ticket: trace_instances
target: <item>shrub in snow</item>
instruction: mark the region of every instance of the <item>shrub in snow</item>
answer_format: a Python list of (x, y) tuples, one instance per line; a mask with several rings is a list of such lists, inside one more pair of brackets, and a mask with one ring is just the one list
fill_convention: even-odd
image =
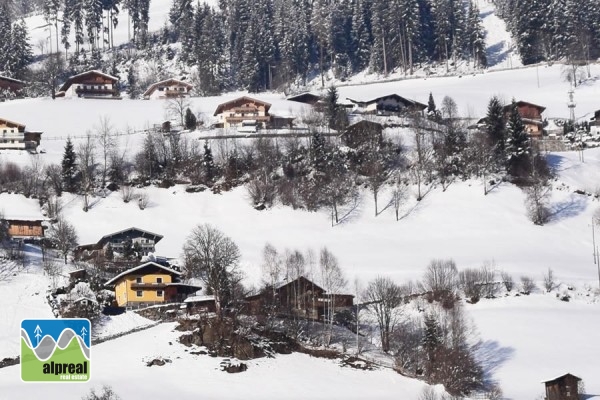
[(532, 291), (536, 289), (536, 286), (532, 278), (527, 276), (522, 276), (521, 279), (521, 290), (520, 290), (522, 294), (529, 295)]
[(89, 393), (81, 398), (81, 400), (121, 400), (121, 398), (113, 391), (112, 387), (107, 385), (103, 385), (101, 391), (97, 393), (95, 389), (91, 389)]
[(513, 290), (514, 286), (514, 281), (511, 275), (504, 271), (502, 272), (501, 273), (501, 277), (502, 283), (507, 291), (510, 292)]
[(555, 288), (556, 284), (554, 279), (553, 270), (549, 268), (547, 272), (548, 273), (544, 275), (544, 287), (548, 293), (552, 291)]
[(135, 196), (135, 190), (130, 186), (123, 186), (120, 191), (121, 195), (121, 197), (124, 203), (127, 203), (132, 200)]

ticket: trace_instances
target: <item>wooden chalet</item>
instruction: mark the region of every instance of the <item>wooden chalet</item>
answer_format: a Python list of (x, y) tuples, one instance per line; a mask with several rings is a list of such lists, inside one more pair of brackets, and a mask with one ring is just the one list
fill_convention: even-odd
[(401, 96), (397, 94), (388, 95), (368, 100), (358, 100), (347, 98), (347, 100), (354, 104), (353, 112), (365, 114), (386, 115), (401, 115), (419, 113), (423, 113), (428, 106), (424, 104)]
[(177, 79), (172, 78), (151, 84), (143, 95), (144, 99), (166, 99), (190, 96), (193, 85), (189, 83)]
[(255, 125), (258, 127), (266, 127), (271, 121), (271, 116), (268, 112), (272, 104), (245, 96), (217, 105), (218, 106), (214, 113), (218, 120), (216, 126), (223, 128), (240, 128), (245, 125)]
[(545, 386), (545, 400), (579, 400), (579, 393), (578, 389), (579, 383), (582, 379), (569, 373), (543, 382)]
[(56, 94), (56, 97), (84, 98), (89, 99), (121, 99), (118, 88), (118, 78), (96, 70), (92, 70), (73, 76), (69, 77)]
[(12, 239), (23, 240), (40, 239), (44, 237), (46, 227), (44, 224), (47, 219), (42, 214), (38, 201), (34, 199), (27, 198), (20, 194), (0, 193), (0, 211), (4, 221), (8, 226), (8, 234)]
[[(518, 112), (522, 119), (528, 134), (532, 137), (541, 137), (543, 134), (543, 124), (542, 113), (547, 108), (535, 104), (523, 101), (518, 101), (516, 104)], [(504, 108), (505, 119), (508, 121), (512, 108), (512, 104), (507, 104)]]
[(0, 99), (4, 98), (3, 97), (1, 92), (6, 91), (16, 97), (20, 96), (21, 92), (25, 85), (25, 82), (12, 78), (0, 75)]
[(339, 135), (345, 145), (352, 148), (356, 148), (366, 146), (376, 145), (380, 144), (383, 138), (383, 126), (378, 123), (365, 120), (362, 120), (347, 127), (345, 131)]
[(333, 306), (335, 313), (344, 310), (349, 310), (353, 305), (353, 300), (354, 296), (342, 294), (327, 294), (323, 288), (303, 276), (301, 276), (291, 281), (282, 283), (272, 287), (268, 287), (260, 293), (246, 298), (248, 312), (253, 315), (260, 314), (267, 308), (274, 309), (279, 315), (288, 316), (293, 316), (310, 319), (317, 320), (323, 319), (326, 309)]
[(132, 227), (120, 231), (103, 236), (97, 243), (91, 244), (81, 245), (76, 248), (74, 252), (74, 256), (76, 260), (87, 260), (100, 257), (105, 258), (108, 247), (110, 246), (116, 259), (123, 254), (127, 241), (130, 241), (133, 247), (139, 249), (139, 256), (146, 256), (155, 251), (155, 246), (164, 236), (137, 228)]
[(2, 118), (0, 118), (0, 150), (4, 149), (15, 150), (26, 150), (35, 151), (40, 144), (42, 132), (31, 131), (27, 131), (25, 125)]
[(201, 290), (201, 286), (189, 285), (181, 282), (182, 272), (153, 262), (148, 262), (129, 269), (117, 275), (106, 282), (105, 286), (110, 287), (114, 287), (116, 303), (120, 307), (137, 307), (148, 306), (158, 304), (183, 302), (187, 296)]

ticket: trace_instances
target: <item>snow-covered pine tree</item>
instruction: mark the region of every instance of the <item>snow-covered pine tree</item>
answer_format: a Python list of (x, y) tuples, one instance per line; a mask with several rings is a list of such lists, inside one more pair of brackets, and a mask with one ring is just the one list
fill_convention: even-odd
[(77, 174), (76, 157), (73, 144), (69, 136), (65, 145), (63, 157), (62, 162), (62, 173), (63, 185), (66, 191), (71, 193), (75, 192), (77, 186), (76, 177)]
[(216, 169), (213, 158), (212, 151), (208, 144), (208, 141), (205, 141), (204, 146), (204, 151), (202, 165), (203, 173), (205, 180), (205, 184), (212, 184), (215, 177)]
[(506, 147), (507, 163), (507, 170), (508, 174), (514, 177), (526, 177), (531, 169), (531, 163), (530, 156), (531, 152), (530, 141), (523, 121), (519, 113), (516, 102), (513, 100), (508, 121), (508, 134)]
[(363, 70), (368, 65), (370, 52), (369, 50), (372, 44), (368, 21), (367, 6), (368, 0), (355, 0), (352, 9), (352, 30), (351, 34), (352, 44), (352, 48), (351, 59), (354, 71), (357, 72)]
[(473, 59), (475, 67), (483, 68), (487, 67), (487, 62), (485, 38), (485, 31), (482, 25), (479, 13), (479, 9), (475, 3), (471, 3), (466, 25), (468, 46), (470, 54)]
[(33, 60), (33, 55), (30, 43), (26, 24), (24, 20), (21, 20), (13, 25), (11, 33), (11, 48), (10, 52), (12, 60), (9, 66), (9, 70), (16, 79), (23, 79), (26, 74), (26, 66)]
[(504, 109), (499, 99), (495, 96), (493, 96), (488, 103), (486, 119), (485, 120), (485, 129), (489, 139), (494, 149), (494, 158), (496, 166), (500, 166), (504, 165), (506, 158), (505, 148), (506, 144), (506, 122), (504, 113)]

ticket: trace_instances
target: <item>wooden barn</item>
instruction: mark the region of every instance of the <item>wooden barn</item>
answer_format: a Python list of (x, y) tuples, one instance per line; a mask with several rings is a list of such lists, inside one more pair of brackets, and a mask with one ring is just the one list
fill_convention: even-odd
[(569, 373), (549, 380), (544, 381), (546, 394), (545, 396), (545, 400), (579, 400), (579, 393), (578, 389), (579, 383), (582, 379)]
[(383, 138), (383, 126), (378, 123), (365, 120), (362, 120), (347, 127), (345, 131), (340, 136), (344, 145), (353, 148), (376, 145), (380, 144)]
[[(12, 78), (0, 75), (0, 92), (7, 91), (13, 96), (18, 97), (20, 96), (21, 92), (25, 85), (25, 82)], [(2, 100), (3, 96), (1, 92), (0, 95), (0, 100)]]
[(150, 85), (143, 95), (144, 99), (167, 99), (190, 96), (193, 85), (189, 83), (173, 78), (154, 83)]
[(327, 294), (323, 288), (303, 276), (301, 276), (293, 280), (281, 283), (271, 288), (267, 288), (260, 293), (246, 298), (248, 312), (253, 315), (260, 314), (267, 308), (274, 309), (277, 314), (284, 316), (292, 316), (316, 320), (322, 319), (326, 311), (329, 307), (333, 307), (335, 312), (352, 309), (354, 295), (340, 294)]
[(93, 99), (121, 99), (118, 87), (118, 78), (96, 70), (91, 70), (80, 74), (69, 77), (56, 94), (56, 97), (67, 97)]
[[(541, 137), (543, 134), (543, 121), (542, 114), (545, 109), (545, 107), (524, 101), (518, 101), (516, 103), (519, 115), (521, 116), (527, 132), (532, 137)], [(504, 114), (507, 121), (510, 115), (512, 107), (512, 103), (504, 107)]]

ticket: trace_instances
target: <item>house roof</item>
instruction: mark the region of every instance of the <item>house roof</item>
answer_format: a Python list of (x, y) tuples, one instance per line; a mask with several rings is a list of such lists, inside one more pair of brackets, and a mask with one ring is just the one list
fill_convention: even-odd
[(397, 94), (390, 94), (388, 95), (382, 96), (368, 100), (357, 100), (349, 98), (346, 99), (350, 101), (355, 104), (371, 104), (387, 98), (393, 98), (407, 105), (411, 105), (423, 109), (427, 108), (427, 105), (401, 96)]
[(153, 237), (155, 241), (155, 243), (157, 243), (164, 237), (161, 235), (157, 234), (147, 231), (134, 227), (131, 227), (126, 229), (106, 235), (101, 238), (97, 243), (97, 244), (101, 244), (105, 242), (114, 236), (131, 231), (136, 231), (140, 232), (142, 237), (147, 237), (145, 236)]
[(173, 78), (170, 78), (168, 79), (154, 83), (148, 87), (148, 89), (144, 92), (143, 96), (148, 96), (150, 95), (161, 85), (173, 83), (178, 85), (185, 86), (190, 89), (193, 88), (193, 85), (189, 83)]
[(567, 373), (560, 376), (553, 378), (554, 379), (543, 380), (542, 383), (548, 383), (556, 381), (567, 377), (570, 376), (574, 378), (579, 381), (583, 380), (582, 379), (570, 373)]
[(3, 123), (9, 126), (13, 126), (19, 128), (25, 128), (25, 125), (20, 123), (9, 120), (4, 118), (0, 118), (0, 123)]
[(185, 303), (205, 302), (208, 301), (214, 301), (215, 299), (214, 295), (200, 295), (196, 296), (191, 296), (185, 299), (184, 302)]
[(275, 285), (275, 289), (280, 289), (297, 281), (301, 281), (302, 280), (309, 284), (313, 285), (316, 288), (324, 291), (324, 289), (312, 281), (302, 275), (290, 281), (286, 281), (280, 282)]
[(74, 81), (80, 78), (84, 77), (88, 75), (99, 75), (112, 81), (117, 82), (119, 79), (116, 77), (109, 75), (97, 70), (91, 70), (69, 77), (67, 80), (61, 87), (58, 92), (65, 92), (70, 87), (73, 82)]
[(153, 267), (161, 269), (168, 273), (179, 276), (183, 274), (170, 268), (164, 266), (153, 262), (148, 262), (135, 267), (131, 268), (119, 274), (111, 279), (105, 283), (105, 287), (111, 285), (115, 283), (120, 279), (126, 276), (141, 270), (148, 267)]
[(216, 116), (221, 113), (223, 112), (224, 108), (230, 105), (234, 104), (238, 102), (246, 102), (244, 101), (256, 103), (264, 106), (267, 113), (271, 106), (271, 104), (263, 101), (246, 96), (242, 96), (242, 97), (237, 98), (224, 103), (219, 104), (214, 114), (214, 116)]
[(23, 84), (23, 86), (26, 82), (16, 79), (1, 75), (0, 76), (0, 80), (6, 81), (14, 83)]
[(43, 221), (47, 219), (42, 215), (38, 200), (27, 198), (23, 195), (17, 194), (0, 193), (0, 214), (3, 214), (4, 219), (11, 221)]
[(290, 96), (286, 99), (289, 101), (301, 102), (302, 103), (314, 104), (321, 100), (322, 100), (322, 96), (315, 94), (311, 92), (305, 92)]
[[(526, 105), (531, 106), (540, 110), (540, 113), (544, 111), (547, 108), (530, 102), (519, 100), (521, 101), (517, 101), (516, 104), (519, 108), (519, 106), (524, 106)], [(512, 105), (512, 103), (504, 106), (504, 109), (505, 111), (509, 109)]]

